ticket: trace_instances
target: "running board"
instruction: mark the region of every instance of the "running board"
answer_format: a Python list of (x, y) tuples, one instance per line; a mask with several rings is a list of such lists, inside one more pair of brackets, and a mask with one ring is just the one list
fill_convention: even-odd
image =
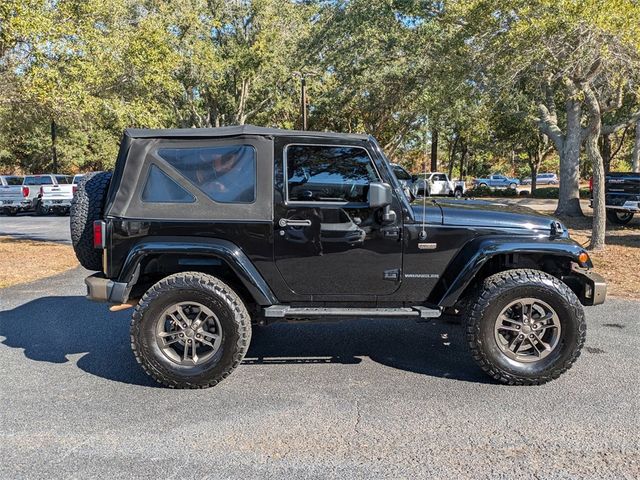
[(264, 309), (264, 314), (266, 318), (285, 318), (289, 317), (294, 318), (323, 317), (405, 317), (428, 318), (438, 318), (441, 314), (440, 309), (433, 309), (421, 306), (408, 307), (404, 308), (308, 308), (292, 307), (284, 305), (274, 305)]

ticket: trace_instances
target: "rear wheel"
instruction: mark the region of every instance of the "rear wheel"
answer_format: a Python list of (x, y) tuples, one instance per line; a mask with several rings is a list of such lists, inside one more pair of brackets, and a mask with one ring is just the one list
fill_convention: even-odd
[(531, 385), (545, 383), (556, 378), (569, 369), (578, 357), (586, 336), (586, 326), (582, 306), (573, 291), (565, 284), (556, 278), (540, 271), (523, 269), (501, 272), (490, 277), (485, 280), (470, 310), (467, 328), (467, 339), (472, 355), (482, 369), (494, 379), (506, 384), (517, 385)]
[(632, 220), (634, 216), (634, 212), (630, 212), (622, 210), (607, 210), (607, 216), (608, 220), (615, 224), (622, 225), (626, 225)]
[(251, 321), (248, 311), (239, 296), (227, 285), (215, 277), (195, 272), (173, 274), (157, 283), (147, 291), (134, 311), (131, 323), (131, 345), (136, 358), (148, 374), (161, 384), (174, 388), (207, 388), (215, 385), (225, 378), (240, 364), (249, 346), (251, 335)]
[(454, 196), (457, 200), (458, 199), (462, 198), (463, 194), (463, 193), (461, 189), (456, 189), (454, 192)]

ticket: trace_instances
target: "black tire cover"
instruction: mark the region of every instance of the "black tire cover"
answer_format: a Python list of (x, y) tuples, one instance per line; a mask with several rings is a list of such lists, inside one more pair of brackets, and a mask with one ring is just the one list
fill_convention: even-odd
[(98, 271), (102, 270), (102, 251), (93, 248), (93, 221), (102, 219), (107, 190), (112, 176), (111, 172), (96, 172), (87, 175), (79, 182), (77, 191), (71, 204), (70, 213), (70, 226), (72, 243), (76, 256), (83, 267), (89, 270)]

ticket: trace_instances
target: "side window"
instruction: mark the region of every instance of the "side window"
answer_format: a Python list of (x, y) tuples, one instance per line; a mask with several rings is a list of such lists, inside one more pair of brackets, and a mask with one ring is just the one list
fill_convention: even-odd
[(158, 150), (158, 155), (166, 161), (212, 200), (219, 203), (253, 203), (256, 198), (256, 150), (250, 145), (234, 145), (232, 146), (185, 148), (166, 148)]
[(174, 181), (168, 175), (155, 165), (151, 165), (142, 195), (142, 201), (149, 203), (190, 203), (195, 202), (195, 198)]
[(289, 145), (286, 150), (286, 165), (288, 200), (294, 201), (347, 202), (366, 203), (369, 183), (378, 181), (376, 171), (366, 150), (358, 147), (295, 145)]

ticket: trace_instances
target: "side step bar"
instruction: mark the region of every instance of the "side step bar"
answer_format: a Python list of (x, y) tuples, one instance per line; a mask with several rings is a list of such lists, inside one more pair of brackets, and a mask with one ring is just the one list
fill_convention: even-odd
[(292, 307), (284, 305), (274, 305), (264, 309), (264, 316), (267, 318), (297, 318), (320, 317), (405, 317), (428, 318), (438, 318), (441, 314), (441, 310), (419, 306), (400, 308), (306, 308)]

